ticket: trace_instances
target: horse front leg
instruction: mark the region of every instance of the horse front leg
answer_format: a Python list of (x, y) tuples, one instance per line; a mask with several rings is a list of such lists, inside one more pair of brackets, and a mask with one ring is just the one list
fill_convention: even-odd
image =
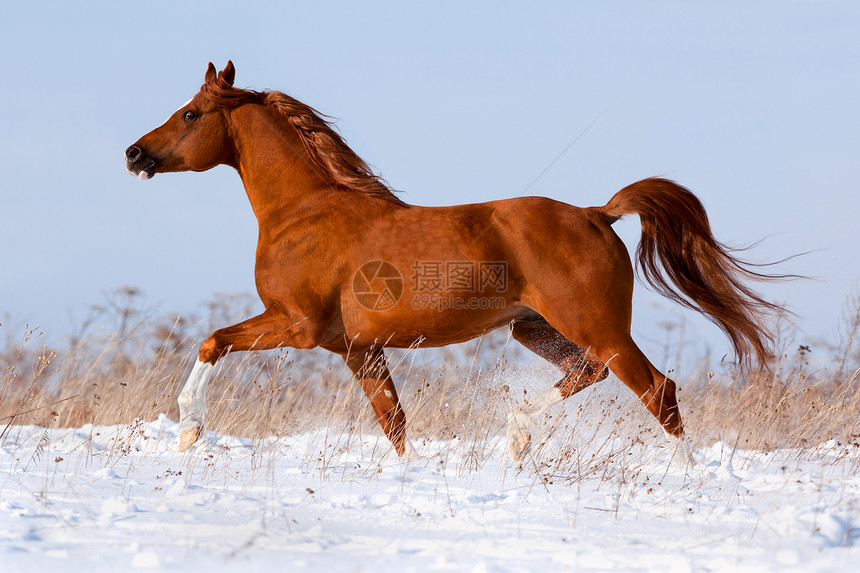
[(317, 336), (319, 329), (307, 318), (297, 320), (277, 306), (272, 306), (260, 315), (233, 326), (215, 331), (200, 346), (198, 357), (189, 377), (178, 398), (180, 411), (179, 422), (179, 450), (184, 451), (199, 439), (202, 433), (207, 409), (206, 398), (207, 387), (218, 360), (230, 352), (241, 351), (274, 349), (283, 347), (302, 348), (312, 348), (317, 345)]
[(198, 358), (178, 398), (178, 404), (180, 409), (179, 422), (179, 451), (184, 451), (199, 438), (203, 428), (203, 421), (207, 410), (206, 399), (206, 393), (209, 381), (215, 365), (203, 362)]
[(406, 419), (388, 369), (386, 357), (381, 349), (370, 349), (343, 357), (370, 401), (378, 421), (386, 436), (393, 445), (398, 456), (407, 460), (414, 460), (419, 458), (414, 447), (406, 436)]

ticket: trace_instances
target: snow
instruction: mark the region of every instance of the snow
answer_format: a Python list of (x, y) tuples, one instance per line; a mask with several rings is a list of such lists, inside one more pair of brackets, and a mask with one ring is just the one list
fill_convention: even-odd
[(635, 571), (856, 571), (860, 558), (860, 478), (857, 474), (860, 447), (830, 443), (808, 450), (743, 451), (723, 442), (696, 448), (697, 467), (684, 469), (669, 465), (669, 450), (658, 438), (626, 441), (616, 436), (577, 450), (583, 460), (551, 471), (553, 442), (520, 465), (510, 459), (503, 434), (477, 445), (469, 440), (414, 440), (422, 460), (401, 462), (380, 434), (319, 430), (293, 436), (252, 440), (206, 432), (203, 439), (183, 454), (177, 448), (178, 425), (162, 416), (159, 420), (116, 426), (49, 429), (32, 426), (10, 426), (0, 446), (0, 567), (4, 573), (57, 569), (73, 572), (144, 570), (187, 571), (469, 571), (473, 572), (630, 570)]

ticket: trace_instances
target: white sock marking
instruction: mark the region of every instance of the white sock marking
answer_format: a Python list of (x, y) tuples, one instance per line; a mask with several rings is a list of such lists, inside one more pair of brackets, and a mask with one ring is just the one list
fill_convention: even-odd
[(409, 461), (414, 461), (420, 459), (420, 457), (417, 452), (412, 443), (408, 438), (405, 438), (404, 449), (404, 453), (402, 459)]
[(671, 434), (664, 429), (663, 430), (672, 454), (672, 460), (674, 464), (684, 467), (689, 466), (691, 467), (695, 465), (692, 449), (685, 436), (678, 437)]
[(202, 426), (203, 420), (207, 410), (206, 401), (206, 394), (208, 383), (214, 368), (212, 364), (204, 363), (197, 360), (182, 391), (179, 396), (178, 401), (180, 409), (180, 433), (186, 429)]
[(541, 394), (530, 403), (521, 405), (510, 412), (508, 418), (508, 433), (510, 439), (517, 439), (522, 435), (527, 434), (529, 429), (536, 423), (547, 409), (564, 400), (560, 389), (554, 386)]

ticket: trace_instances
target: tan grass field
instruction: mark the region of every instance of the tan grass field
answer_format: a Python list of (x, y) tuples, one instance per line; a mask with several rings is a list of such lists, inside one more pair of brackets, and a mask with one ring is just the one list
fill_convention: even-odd
[[(59, 351), (40, 344), (40, 332), (29, 327), (14, 333), (8, 323), (0, 327), (0, 443), (14, 425), (36, 425), (48, 428), (124, 424), (155, 419), (162, 413), (174, 421), (178, 416), (177, 396), (196, 356), (197, 345), (211, 328), (227, 324), (250, 312), (250, 297), (222, 297), (206, 306), (208, 316), (158, 317), (139, 309), (139, 293), (132, 288), (114, 292), (109, 305), (94, 309), (93, 316)], [(768, 369), (744, 374), (729, 365), (716, 373), (702, 369), (680, 382), (679, 397), (688, 435), (695, 448), (721, 441), (742, 449), (766, 450), (789, 448), (809, 451), (828, 441), (847, 448), (860, 446), (860, 376), (854, 339), (860, 323), (860, 306), (854, 296), (841, 322), (842, 341), (827, 350), (832, 358), (825, 367), (809, 367), (809, 347), (786, 344)], [(391, 365), (408, 418), (408, 433), (414, 440), (458, 437), (479, 463), (490, 442), (503, 433), (507, 412), (533, 392), (554, 383), (552, 367), (536, 363), (501, 330), (471, 343), (431, 352), (429, 359), (419, 350), (390, 352)], [(323, 352), (281, 352), (237, 353), (221, 361), (208, 393), (207, 431), (254, 439), (288, 435), (329, 427), (333, 432), (381, 434), (366, 400), (339, 358)], [(624, 386), (612, 377), (592, 389), (586, 390), (547, 414), (535, 452), (550, 474), (564, 471), (586, 444), (610, 434), (623, 435), (628, 443), (662, 443), (657, 424)], [(556, 451), (541, 451), (547, 443)]]

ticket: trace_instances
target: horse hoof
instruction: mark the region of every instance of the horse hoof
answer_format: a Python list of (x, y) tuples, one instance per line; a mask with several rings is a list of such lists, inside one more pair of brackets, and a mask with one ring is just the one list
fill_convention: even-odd
[(696, 466), (696, 462), (693, 456), (690, 446), (685, 441), (684, 445), (678, 447), (674, 452), (672, 458), (672, 463), (681, 468), (692, 468)]
[(202, 432), (202, 428), (200, 425), (181, 431), (179, 438), (179, 451), (183, 452), (198, 440)]
[(403, 452), (398, 455), (403, 460), (408, 462), (412, 461), (416, 461), (421, 459), (421, 457), (416, 450), (410, 440), (406, 439), (404, 445)]
[(529, 451), (531, 443), (531, 434), (519, 434), (519, 435), (509, 437), (509, 448), (515, 461), (520, 461)]
[(683, 435), (679, 436), (674, 436), (664, 431), (670, 450), (671, 459), (673, 464), (682, 468), (693, 468), (696, 464), (692, 449), (689, 443)]

